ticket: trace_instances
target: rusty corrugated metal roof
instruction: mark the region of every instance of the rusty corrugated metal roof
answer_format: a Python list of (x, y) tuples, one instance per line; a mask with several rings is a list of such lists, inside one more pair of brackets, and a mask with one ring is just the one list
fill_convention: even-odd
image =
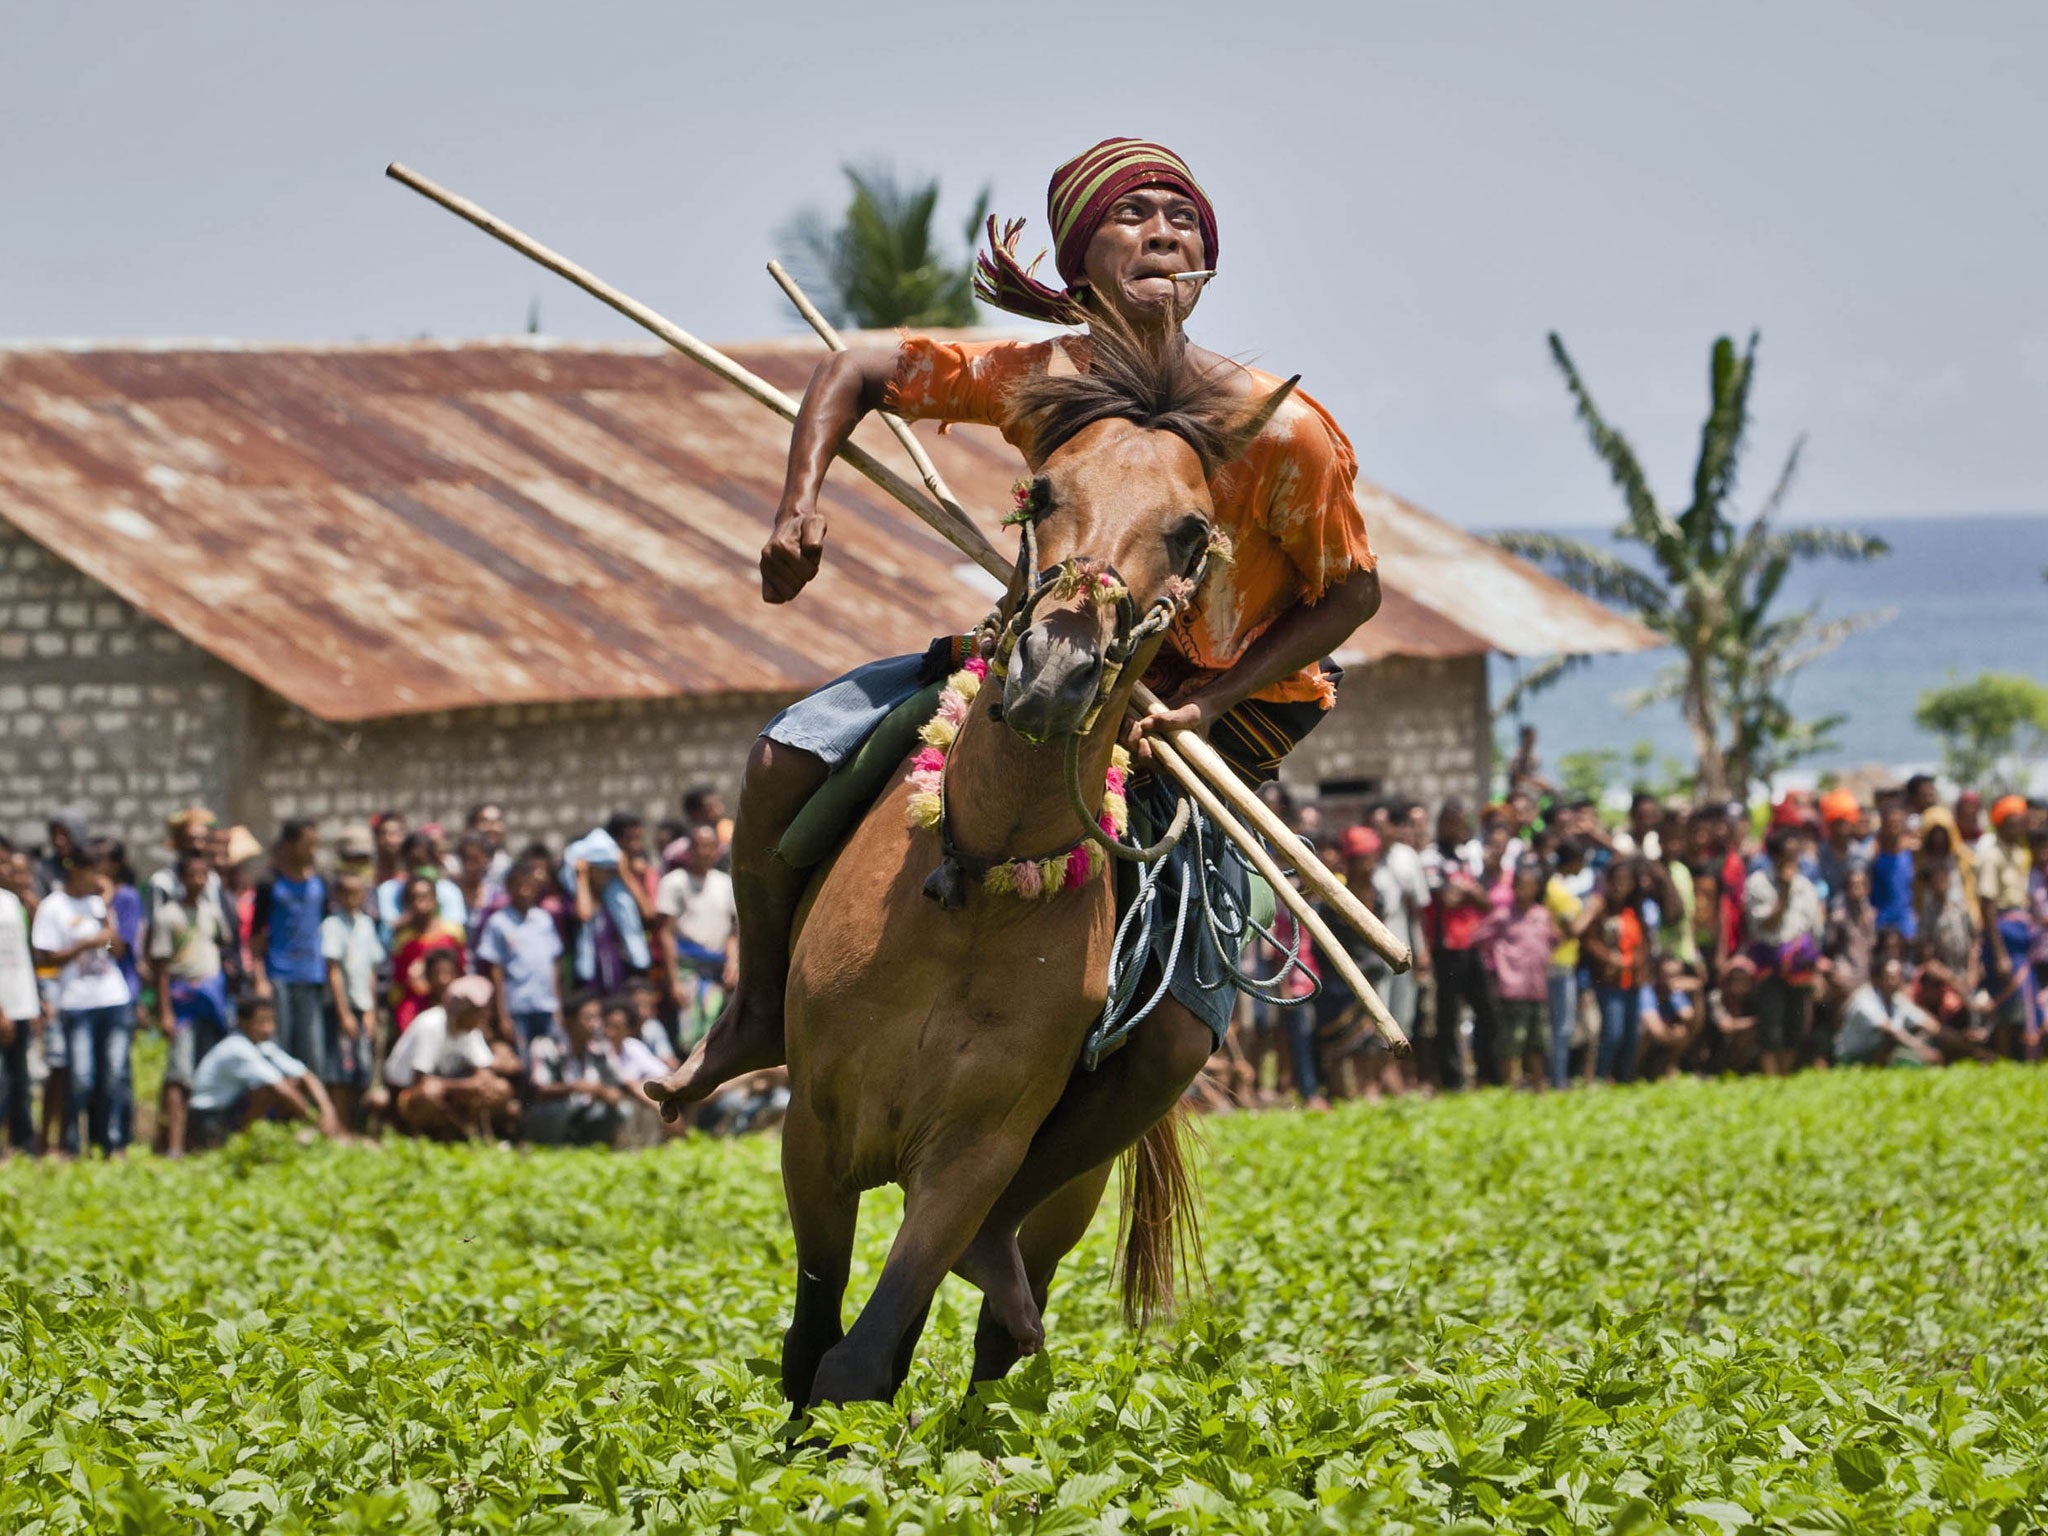
[[(573, 345), (531, 340), (338, 346), (118, 345), (0, 350), (0, 516), (160, 621), (314, 715), (337, 722), (484, 704), (802, 690), (870, 657), (921, 648), (932, 634), (978, 620), (989, 604), (988, 579), (862, 478), (841, 468), (827, 484), (832, 540), (822, 575), (790, 609), (763, 605), (754, 563), (781, 488), (787, 426), (658, 344)], [(1646, 633), (1495, 550), (1360, 481), (1360, 493), (1389, 594), (1383, 613), (1346, 647), (1347, 658), (1643, 649)], [(992, 536), (1020, 461), (992, 430), (923, 428), (937, 463)], [(821, 355), (806, 338), (732, 347), (735, 358), (794, 394)], [(873, 422), (859, 440), (909, 473), (900, 448)]]

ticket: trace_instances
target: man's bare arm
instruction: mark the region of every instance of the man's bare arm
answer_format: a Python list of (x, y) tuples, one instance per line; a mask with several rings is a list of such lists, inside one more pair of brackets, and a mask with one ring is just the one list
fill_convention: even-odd
[(1173, 701), (1167, 715), (1150, 717), (1142, 727), (1147, 730), (1173, 726), (1200, 730), (1259, 691), (1320, 661), (1377, 613), (1382, 600), (1378, 572), (1362, 569), (1328, 588), (1319, 602), (1297, 606), (1276, 618), (1230, 669)]
[(882, 406), (887, 386), (895, 372), (897, 353), (890, 348), (857, 348), (828, 356), (813, 374), (794, 425), (782, 498), (777, 510), (773, 530), (760, 558), (763, 598), (772, 604), (791, 601), (816, 574), (822, 557), (826, 524), (816, 505), (827, 468), (864, 417)]

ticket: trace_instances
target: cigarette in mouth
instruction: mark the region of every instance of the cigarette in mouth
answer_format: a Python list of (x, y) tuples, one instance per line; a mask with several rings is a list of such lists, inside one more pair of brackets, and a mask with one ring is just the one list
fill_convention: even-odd
[(1205, 281), (1215, 275), (1214, 269), (1193, 271), (1171, 275), (1173, 281), (1180, 282), (1186, 282)]

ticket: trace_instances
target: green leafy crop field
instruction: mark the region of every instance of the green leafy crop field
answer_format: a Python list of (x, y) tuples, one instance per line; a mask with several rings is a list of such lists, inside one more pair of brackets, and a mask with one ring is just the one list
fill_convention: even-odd
[[(272, 1135), (185, 1165), (0, 1167), (0, 1531), (196, 1531), (1363, 1530), (2014, 1531), (2048, 1526), (2048, 1072), (1956, 1069), (1654, 1087), (1538, 1100), (1500, 1096), (1216, 1120), (1205, 1128), (1210, 1294), (1142, 1340), (1115, 1321), (1107, 1214), (1054, 1287), (1048, 1350), (992, 1394), (962, 1406), (973, 1296), (949, 1281), (900, 1402), (821, 1414), (813, 1427), (844, 1453), (787, 1444), (773, 1373), (792, 1269), (772, 1142), (693, 1143), (635, 1156), (392, 1147), (302, 1150)], [(893, 1198), (874, 1196), (865, 1215), (856, 1293), (872, 1280), (893, 1223)]]

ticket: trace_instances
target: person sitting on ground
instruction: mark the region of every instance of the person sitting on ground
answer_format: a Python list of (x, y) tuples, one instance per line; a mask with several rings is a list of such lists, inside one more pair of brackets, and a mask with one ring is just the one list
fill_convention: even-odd
[(448, 984), (441, 1005), (420, 1012), (401, 1035), (385, 1061), (384, 1082), (393, 1093), (393, 1119), (402, 1130), (437, 1139), (484, 1139), (494, 1131), (508, 1136), (519, 1118), (512, 1080), (519, 1073), (518, 1059), (509, 1046), (491, 1040), (486, 1029), (493, 988), (483, 977), (461, 976)]
[(674, 1070), (681, 1058), (670, 1032), (661, 1015), (664, 992), (651, 975), (636, 978), (628, 989), (627, 998), (631, 1008), (633, 1029), (644, 1047), (665, 1064), (665, 1070)]
[[(198, 1066), (229, 1034), (233, 1020), (222, 956), (229, 939), (208, 852), (202, 845), (180, 853), (174, 866), (175, 882), (167, 887), (157, 882), (154, 912), (148, 926), (147, 948), (154, 980), (158, 1028), (169, 1043), (160, 1099), (165, 1153), (178, 1158), (186, 1150), (188, 1109)], [(276, 1054), (296, 1061), (279, 1047)]]
[(1676, 956), (1666, 955), (1657, 960), (1654, 979), (1644, 987), (1640, 1003), (1642, 1047), (1639, 1077), (1649, 1081), (1676, 1076), (1684, 1065), (1700, 1033), (1700, 1015), (1694, 999), (1693, 984), (1683, 963)]
[(284, 1051), (275, 1041), (276, 1013), (274, 998), (250, 996), (239, 1006), (239, 1026), (208, 1051), (193, 1073), (187, 1141), (195, 1149), (215, 1146), (256, 1119), (310, 1121), (324, 1137), (339, 1138), (343, 1128), (325, 1087), (307, 1065)]
[(1895, 956), (1878, 965), (1873, 981), (1858, 989), (1845, 1006), (1842, 1025), (1837, 1038), (1835, 1059), (1841, 1065), (1882, 1065), (1894, 1062), (1916, 1065), (1940, 1065), (1943, 1058), (1937, 1043), (1941, 1031), (1938, 1022), (1911, 1000), (1906, 987), (1903, 965)]
[(611, 1054), (613, 1067), (619, 1081), (630, 1089), (669, 1070), (674, 1064), (673, 1059), (661, 1056), (649, 1045), (636, 1021), (634, 1008), (618, 1000), (603, 1004), (594, 994), (584, 994), (577, 1001), (575, 1010), (587, 1014), (586, 1026), (594, 1031), (600, 1029)]
[(1741, 1073), (1754, 1066), (1759, 1055), (1759, 1007), (1756, 966), (1746, 955), (1732, 955), (1721, 967), (1719, 987), (1710, 997), (1710, 1021), (1716, 1037), (1712, 1070)]
[[(544, 1035), (532, 1042), (529, 1101), (524, 1117), (525, 1138), (536, 1145), (610, 1145), (628, 1123), (627, 1089), (618, 1072), (596, 1010), (586, 1002), (567, 1016), (562, 1036)], [(621, 999), (604, 1004), (603, 1014), (618, 1010), (630, 1018), (630, 1006)]]

